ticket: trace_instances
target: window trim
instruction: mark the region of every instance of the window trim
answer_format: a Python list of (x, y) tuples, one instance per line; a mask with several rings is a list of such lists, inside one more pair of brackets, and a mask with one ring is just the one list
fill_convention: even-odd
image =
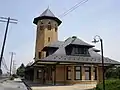
[(51, 30), (52, 29), (51, 24), (51, 22), (49, 21), (47, 26), (48, 30)]
[(49, 36), (48, 38), (48, 42), (52, 41), (51, 40)]
[(40, 30), (44, 30), (44, 25), (40, 25)]
[(68, 77), (68, 75), (69, 71), (71, 75), (71, 69), (70, 70), (67, 68), (72, 68), (70, 67), (72, 66), (67, 66), (66, 70), (67, 69), (66, 71), (67, 71), (66, 75), (66, 79), (69, 80), (73, 80), (72, 79), (72, 77), (70, 77), (70, 79)]
[[(41, 79), (40, 75), (42, 74), (42, 71), (40, 68), (38, 71), (37, 69), (37, 79)], [(40, 69), (41, 71), (39, 71)]]
[(93, 71), (93, 72), (95, 76), (94, 75), (94, 80), (97, 80), (97, 67), (92, 67), (94, 68)]
[[(89, 68), (89, 70), (85, 70), (85, 74), (86, 72), (89, 72), (89, 79), (88, 80), (91, 80), (91, 67), (87, 66), (84, 67), (84, 70), (85, 68)], [(84, 79), (87, 80), (86, 78)], [(85, 76), (86, 77), (86, 76)]]
[[(82, 80), (82, 70), (81, 66), (74, 66), (74, 80)], [(78, 79), (76, 79), (76, 72), (80, 72), (80, 78)], [(80, 67), (80, 70), (76, 70), (76, 67)]]

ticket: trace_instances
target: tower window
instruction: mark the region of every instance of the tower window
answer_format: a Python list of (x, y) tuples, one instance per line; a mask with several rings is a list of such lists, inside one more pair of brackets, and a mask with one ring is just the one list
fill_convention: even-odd
[(55, 31), (56, 33), (58, 28), (56, 27), (55, 27)]
[(41, 58), (41, 52), (38, 52), (38, 56), (40, 60)]
[(42, 24), (40, 27), (40, 30), (43, 30), (44, 28), (44, 26)]
[(56, 23), (55, 25), (55, 32), (57, 32), (57, 28), (58, 30)]
[(51, 30), (51, 23), (49, 21), (48, 26), (48, 30)]
[(43, 24), (42, 20), (41, 23), (42, 24)]
[(48, 42), (50, 42), (50, 37), (48, 37)]

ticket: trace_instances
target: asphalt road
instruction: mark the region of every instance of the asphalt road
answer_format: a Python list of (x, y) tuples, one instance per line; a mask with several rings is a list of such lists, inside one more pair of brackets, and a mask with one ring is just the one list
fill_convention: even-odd
[(15, 81), (8, 80), (1, 83), (0, 84), (0, 90), (27, 90), (27, 88), (22, 81), (18, 78), (18, 79), (13, 80)]

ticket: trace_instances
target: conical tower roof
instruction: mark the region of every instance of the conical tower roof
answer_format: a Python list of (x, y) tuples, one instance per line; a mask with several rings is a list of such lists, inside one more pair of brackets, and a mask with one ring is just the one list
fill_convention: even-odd
[(46, 16), (55, 17), (55, 16), (48, 7), (40, 16)]
[(50, 19), (55, 20), (58, 24), (59, 25), (63, 22), (56, 17), (55, 16), (48, 7), (39, 17), (34, 18), (34, 19), (33, 23), (37, 25), (38, 21), (44, 19)]

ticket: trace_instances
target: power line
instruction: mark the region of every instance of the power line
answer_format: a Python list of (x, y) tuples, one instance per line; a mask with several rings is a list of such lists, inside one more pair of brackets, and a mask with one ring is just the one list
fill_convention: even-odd
[(86, 3), (87, 2), (89, 1), (87, 0), (83, 0), (79, 2), (69, 9), (62, 14), (58, 16), (61, 17), (63, 17), (67, 15), (68, 14), (73, 11), (80, 6)]
[[(2, 73), (1, 64), (4, 52), (4, 49), (6, 41), (8, 29), (9, 23), (13, 23), (16, 24), (17, 22), (17, 20), (15, 19), (11, 19), (9, 16), (8, 18), (4, 17), (0, 17), (0, 22), (8, 22), (7, 23), (5, 33), (2, 47), (0, 58), (0, 76)], [(15, 22), (10, 22), (13, 21)], [(6, 20), (7, 20), (8, 21), (6, 21)]]

